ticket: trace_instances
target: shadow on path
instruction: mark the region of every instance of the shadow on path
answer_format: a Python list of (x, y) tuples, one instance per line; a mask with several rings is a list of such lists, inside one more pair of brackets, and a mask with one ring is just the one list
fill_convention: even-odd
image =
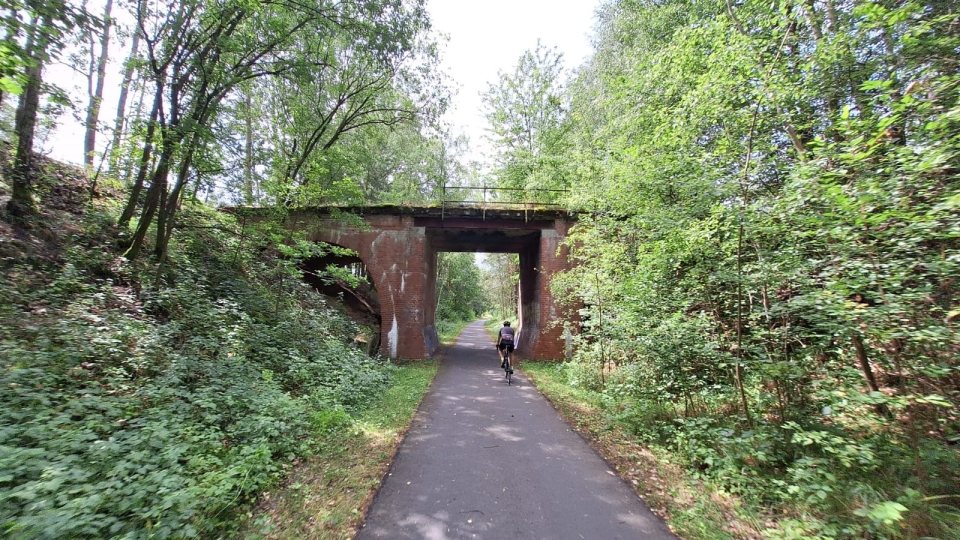
[(382, 486), (356, 539), (490, 539), (645, 539), (658, 540), (675, 539), (665, 525), (577, 434), (562, 421), (555, 410), (518, 371), (513, 386), (507, 386), (493, 343), (478, 320), (467, 327), (447, 353)]

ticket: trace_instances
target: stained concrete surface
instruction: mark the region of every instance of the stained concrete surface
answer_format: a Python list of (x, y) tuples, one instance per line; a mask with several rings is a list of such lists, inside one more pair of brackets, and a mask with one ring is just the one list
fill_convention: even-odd
[(590, 539), (675, 539), (660, 518), (655, 516), (611, 468), (561, 419), (556, 411), (520, 373), (515, 374), (513, 386), (507, 386), (494, 346), (479, 321), (468, 326), (447, 352), (429, 393), (425, 397), (383, 485), (373, 503), (357, 539), (416, 539), (437, 540), (460, 539)]

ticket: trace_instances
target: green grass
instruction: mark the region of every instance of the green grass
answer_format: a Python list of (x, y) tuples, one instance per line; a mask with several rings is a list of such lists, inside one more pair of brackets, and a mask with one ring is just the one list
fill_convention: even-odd
[(398, 446), (407, 430), (418, 406), (438, 368), (436, 361), (416, 361), (398, 367), (393, 373), (393, 383), (383, 396), (353, 418), (345, 415), (320, 421), (319, 450), (315, 455), (296, 465), (281, 489), (262, 495), (260, 504), (249, 517), (245, 538), (327, 540), (352, 538), (361, 524), (367, 508), (380, 485)]
[(498, 335), (499, 329), (503, 327), (503, 323), (505, 320), (509, 320), (515, 329), (518, 325), (518, 320), (516, 316), (512, 317), (506, 318), (489, 318), (484, 321), (484, 326), (491, 338), (495, 340)]
[(610, 421), (599, 393), (570, 386), (562, 372), (562, 364), (553, 362), (529, 361), (523, 364), (522, 370), (558, 410), (568, 423), (590, 442), (591, 446), (616, 468), (621, 477), (627, 481), (655, 512), (664, 517), (673, 531), (686, 540), (761, 539), (759, 532), (763, 527), (740, 507), (739, 501), (693, 478), (674, 463), (666, 451), (642, 446), (619, 424)]
[(440, 341), (444, 345), (452, 345), (465, 327), (473, 321), (437, 321), (436, 326)]

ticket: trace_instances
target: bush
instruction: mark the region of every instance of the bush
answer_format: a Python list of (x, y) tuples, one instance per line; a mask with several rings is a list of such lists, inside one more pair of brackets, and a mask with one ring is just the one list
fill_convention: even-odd
[(625, 426), (639, 441), (649, 444), (665, 445), (671, 443), (677, 435), (679, 421), (677, 412), (673, 406), (666, 404), (644, 401), (638, 401), (624, 406), (622, 411), (611, 416), (613, 420)]
[[(0, 404), (0, 536), (30, 538), (183, 538), (231, 530), (238, 507), (282, 476), (286, 462), (310, 452), (318, 434), (331, 435), (344, 426), (349, 415), (382, 392), (390, 377), (386, 365), (349, 346), (353, 325), (301, 285), (284, 260), (255, 255), (252, 246), (235, 246), (236, 239), (203, 227), (202, 235), (179, 238), (158, 288), (142, 284), (137, 275), (157, 276), (155, 266), (132, 267), (116, 257), (96, 229), (74, 237), (75, 245), (56, 265), (23, 264), (7, 268), (13, 279), (0, 284), (0, 357), (2, 361)], [(188, 220), (213, 220), (227, 228), (226, 217), (188, 214)], [(286, 271), (283, 288), (272, 278)]]

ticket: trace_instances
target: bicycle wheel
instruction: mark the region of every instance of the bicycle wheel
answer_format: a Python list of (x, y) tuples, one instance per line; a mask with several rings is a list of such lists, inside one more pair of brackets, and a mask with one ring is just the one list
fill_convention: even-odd
[(512, 363), (510, 357), (508, 356), (506, 360), (506, 376), (508, 383), (508, 385), (512, 385)]

